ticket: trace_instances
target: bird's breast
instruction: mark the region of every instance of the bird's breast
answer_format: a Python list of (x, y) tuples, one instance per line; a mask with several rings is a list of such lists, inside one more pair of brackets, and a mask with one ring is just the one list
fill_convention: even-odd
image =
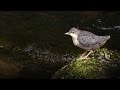
[(73, 37), (72, 39), (73, 41), (73, 43), (75, 46), (79, 46), (79, 40), (78, 42), (77, 37)]

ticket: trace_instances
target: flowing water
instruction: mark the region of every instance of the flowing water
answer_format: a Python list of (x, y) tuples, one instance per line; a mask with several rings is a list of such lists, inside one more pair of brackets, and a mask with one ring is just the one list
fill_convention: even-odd
[[(1, 67), (1, 73), (0, 71), (1, 78), (51, 78), (52, 75), (58, 70), (66, 64), (73, 60), (74, 58), (84, 52), (85, 51), (74, 46), (70, 37), (63, 34), (68, 31), (72, 27), (76, 27), (80, 29), (84, 29), (92, 32), (99, 35), (110, 35), (111, 39), (106, 43), (104, 47), (105, 47), (115, 50), (115, 49), (120, 50), (120, 44), (117, 42), (120, 41), (120, 19), (119, 21), (120, 16), (120, 12), (100, 12), (94, 11), (96, 12), (84, 11), (86, 12), (80, 11), (23, 11), (19, 11), (13, 12), (10, 11), (6, 12), (0, 12), (0, 51), (1, 61), (4, 67)], [(8, 68), (6, 70), (6, 66), (4, 66), (4, 64), (8, 63), (6, 64), (13, 63), (14, 68), (12, 65), (7, 67), (10, 67), (11, 67), (11, 71), (10, 74), (6, 74), (8, 69)], [(15, 74), (11, 74), (11, 72), (13, 73)]]

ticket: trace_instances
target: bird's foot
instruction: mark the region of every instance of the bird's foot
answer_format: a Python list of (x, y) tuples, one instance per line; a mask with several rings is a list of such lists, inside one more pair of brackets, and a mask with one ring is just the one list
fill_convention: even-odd
[(80, 59), (83, 59), (81, 60), (86, 59), (91, 59), (88, 57), (80, 57)]
[(92, 53), (93, 53), (93, 50), (92, 50), (85, 56), (82, 54), (80, 57), (80, 59), (91, 59), (87, 57)]

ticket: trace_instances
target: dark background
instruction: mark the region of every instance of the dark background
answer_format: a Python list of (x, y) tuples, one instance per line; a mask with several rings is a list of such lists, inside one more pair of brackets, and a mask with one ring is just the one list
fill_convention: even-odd
[[(70, 37), (63, 34), (68, 31), (72, 27), (77, 27), (77, 28), (85, 30), (90, 31), (98, 35), (110, 35), (111, 39), (106, 43), (104, 47), (113, 50), (120, 50), (120, 31), (119, 27), (115, 27), (120, 25), (120, 11), (0, 11), (0, 46), (3, 46), (3, 48), (0, 48), (0, 68), (1, 78), (51, 78), (52, 75), (63, 66), (66, 64), (66, 61), (62, 61), (61, 55), (68, 59), (68, 56), (72, 56), (74, 54), (78, 54), (84, 51), (74, 46)], [(34, 50), (41, 50), (40, 54), (42, 58), (38, 59), (37, 57), (33, 59), (32, 56), (28, 55), (28, 53), (24, 52), (24, 49), (34, 43), (34, 45), (35, 49), (33, 49), (32, 54), (35, 54)], [(44, 55), (42, 54), (45, 50), (49, 51), (48, 54)], [(65, 56), (66, 53), (71, 55)]]

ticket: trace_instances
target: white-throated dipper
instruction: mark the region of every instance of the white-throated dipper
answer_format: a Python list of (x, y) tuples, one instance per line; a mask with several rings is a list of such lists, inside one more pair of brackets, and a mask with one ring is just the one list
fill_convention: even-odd
[[(102, 36), (96, 35), (88, 31), (80, 30), (74, 27), (70, 29), (69, 32), (65, 33), (66, 35), (70, 35), (72, 37), (73, 43), (74, 45), (78, 47), (87, 50), (81, 55), (80, 59), (86, 59), (93, 51), (94, 50), (101, 47), (102, 46), (106, 43), (106, 41), (110, 39), (110, 36)], [(85, 56), (83, 55), (85, 55), (88, 50), (90, 52)]]

